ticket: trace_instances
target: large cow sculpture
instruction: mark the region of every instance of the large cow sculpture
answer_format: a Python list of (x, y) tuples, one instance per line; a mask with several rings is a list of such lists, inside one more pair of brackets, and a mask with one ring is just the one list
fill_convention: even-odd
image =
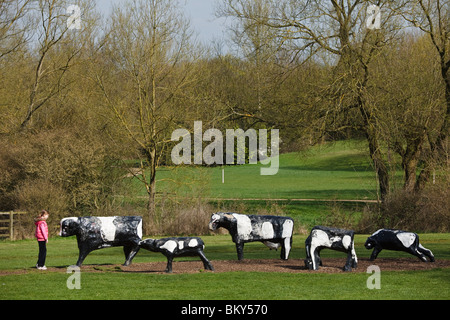
[(258, 215), (248, 215), (233, 213), (227, 213), (219, 212), (212, 214), (209, 227), (212, 231), (222, 227), (228, 230), (232, 238), (232, 240), (236, 245), (238, 260), (242, 260), (244, 243), (258, 241), (262, 242), (271, 249), (278, 249), (281, 245), (281, 258), (287, 261), (292, 244), (292, 237), (294, 221), (289, 217)]
[(327, 248), (347, 253), (347, 261), (344, 267), (344, 271), (351, 271), (352, 269), (357, 267), (357, 258), (354, 246), (354, 231), (320, 226), (316, 226), (312, 230), (305, 242), (306, 255), (305, 264), (309, 270), (318, 270), (322, 263), (320, 256), (320, 252), (323, 248)]
[(118, 216), (114, 217), (74, 217), (62, 219), (60, 225), (60, 236), (65, 237), (76, 235), (79, 251), (79, 257), (76, 265), (80, 268), (86, 256), (92, 251), (103, 248), (110, 247), (123, 246), (126, 260), (124, 264), (125, 266), (129, 265), (134, 257), (140, 249), (139, 243), (142, 238), (142, 217), (136, 216)]
[(365, 245), (367, 250), (373, 249), (370, 260), (375, 260), (380, 252), (384, 249), (406, 252), (416, 256), (423, 261), (427, 263), (427, 256), (431, 263), (435, 261), (434, 256), (430, 250), (422, 246), (419, 242), (419, 236), (415, 233), (392, 229), (380, 229), (367, 238)]
[(209, 270), (214, 271), (213, 267), (206, 257), (203, 252), (204, 248), (204, 243), (202, 239), (197, 237), (170, 237), (172, 238), (154, 239), (146, 239), (140, 242), (140, 247), (154, 252), (160, 252), (167, 257), (167, 264), (165, 272), (170, 273), (172, 272), (172, 262), (174, 257), (183, 256), (199, 256), (203, 263), (205, 270)]

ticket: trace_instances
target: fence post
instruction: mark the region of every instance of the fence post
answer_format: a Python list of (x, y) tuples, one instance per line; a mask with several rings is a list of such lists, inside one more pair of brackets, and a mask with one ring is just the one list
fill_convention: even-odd
[(14, 215), (14, 211), (10, 211), (10, 240), (13, 241), (14, 241), (14, 232), (13, 223), (14, 217), (13, 219)]

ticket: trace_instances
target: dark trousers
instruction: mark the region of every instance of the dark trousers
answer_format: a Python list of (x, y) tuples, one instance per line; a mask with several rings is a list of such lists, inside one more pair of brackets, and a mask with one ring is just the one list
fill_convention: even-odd
[(38, 267), (42, 267), (45, 265), (46, 255), (47, 250), (46, 247), (46, 241), (38, 241), (39, 247), (39, 252), (37, 264)]

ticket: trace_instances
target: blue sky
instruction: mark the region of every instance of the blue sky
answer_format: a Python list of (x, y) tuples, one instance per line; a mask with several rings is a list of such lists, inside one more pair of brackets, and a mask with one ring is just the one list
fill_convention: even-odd
[[(187, 17), (191, 19), (192, 26), (198, 35), (199, 40), (207, 44), (215, 40), (219, 40), (225, 38), (224, 33), (226, 29), (225, 20), (224, 18), (217, 19), (214, 14), (214, 9), (219, 0), (180, 0), (180, 5), (184, 6), (184, 11)], [(113, 4), (119, 4), (125, 0), (97, 0), (97, 8), (103, 12), (108, 13)]]

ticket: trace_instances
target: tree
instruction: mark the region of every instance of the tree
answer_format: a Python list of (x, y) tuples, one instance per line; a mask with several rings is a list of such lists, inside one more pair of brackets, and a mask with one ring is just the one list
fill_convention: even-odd
[(148, 195), (148, 205), (149, 223), (154, 222), (155, 210), (156, 176), (158, 167), (170, 141), (170, 134), (183, 112), (183, 91), (195, 80), (193, 63), (196, 59), (195, 52), (190, 45), (191, 33), (188, 22), (177, 9), (177, 2), (166, 0), (133, 0), (125, 4), (123, 8), (116, 7), (112, 15), (108, 32), (108, 41), (104, 53), (103, 70), (95, 76), (102, 92), (105, 103), (115, 116), (120, 126), (133, 143), (140, 158), (140, 171), (135, 176), (144, 184)]
[(390, 46), (377, 60), (377, 71), (373, 78), (371, 94), (375, 97), (380, 109), (379, 122), (381, 137), (388, 147), (401, 157), (401, 164), (404, 174), (403, 190), (412, 194), (417, 188), (418, 181), (416, 173), (422, 162), (428, 163), (430, 159), (428, 137), (438, 137), (445, 117), (445, 94), (441, 82), (438, 59), (429, 59), (434, 56), (432, 43), (428, 37), (409, 34), (405, 34), (403, 38)]
[[(254, 97), (251, 102), (244, 103), (247, 105), (236, 106), (241, 114), (251, 114), (254, 116), (262, 116), (257, 112), (262, 112), (266, 107), (262, 108), (265, 103), (265, 95), (270, 89), (272, 85), (273, 79), (270, 75), (274, 60), (275, 55), (280, 46), (275, 42), (276, 38), (273, 30), (262, 23), (245, 20), (238, 20), (233, 29), (233, 40), (238, 46), (239, 50), (243, 56), (246, 69), (247, 77), (252, 80), (247, 83), (253, 93), (249, 96)], [(265, 1), (259, 0), (251, 3), (248, 8), (249, 12), (248, 14), (262, 16), (267, 16), (270, 7), (266, 5)], [(222, 14), (227, 16), (227, 8), (224, 8)]]
[[(347, 1), (342, 0), (318, 1), (266, 1), (267, 11), (254, 13), (251, 9), (253, 1), (245, 0), (225, 0), (230, 15), (271, 28), (282, 41), (289, 41), (292, 55), (299, 57), (305, 61), (314, 57), (320, 52), (325, 54), (332, 63), (330, 68), (331, 76), (328, 84), (319, 94), (312, 92), (317, 103), (310, 107), (315, 108), (316, 117), (322, 121), (314, 123), (320, 128), (345, 129), (351, 127), (364, 133), (368, 142), (370, 156), (373, 162), (379, 185), (380, 196), (383, 200), (389, 191), (389, 181), (388, 168), (382, 155), (377, 115), (379, 115), (376, 102), (371, 100), (368, 88), (373, 60), (394, 37), (396, 28), (395, 10), (386, 11), (380, 20), (380, 29), (367, 28), (367, 20), (373, 18), (368, 7), (372, 2), (359, 0)], [(395, 6), (395, 1), (377, 1), (378, 8), (384, 9)]]
[[(35, 51), (38, 53), (33, 61), (33, 77), (26, 114), (20, 125), (21, 129), (25, 129), (29, 124), (34, 114), (49, 102), (54, 97), (70, 86), (70, 82), (64, 82), (65, 78), (69, 70), (75, 63), (76, 59), (83, 47), (83, 42), (77, 41), (76, 32), (82, 34), (92, 26), (87, 23), (80, 24), (80, 30), (73, 30), (68, 22), (72, 15), (67, 10), (72, 3), (65, 0), (38, 0), (35, 19), (36, 27), (31, 37), (36, 39), (36, 46)], [(78, 1), (80, 13), (87, 17), (89, 16), (88, 12), (93, 9), (93, 1)]]
[(28, 25), (23, 19), (26, 15), (30, 7), (31, 0), (2, 0), (0, 3), (0, 59), (5, 56), (17, 50), (20, 46), (24, 44), (27, 40), (25, 35)]
[(403, 18), (430, 38), (438, 57), (441, 78), (444, 84), (445, 100), (445, 104), (444, 121), (441, 122), (440, 127), (437, 132), (427, 132), (425, 139), (428, 143), (430, 147), (430, 155), (426, 158), (424, 168), (422, 169), (415, 185), (415, 190), (421, 190), (429, 179), (435, 159), (443, 158), (448, 152), (447, 141), (449, 130), (450, 104), (450, 7), (450, 1), (446, 0), (413, 0), (407, 2), (408, 6), (402, 13)]

